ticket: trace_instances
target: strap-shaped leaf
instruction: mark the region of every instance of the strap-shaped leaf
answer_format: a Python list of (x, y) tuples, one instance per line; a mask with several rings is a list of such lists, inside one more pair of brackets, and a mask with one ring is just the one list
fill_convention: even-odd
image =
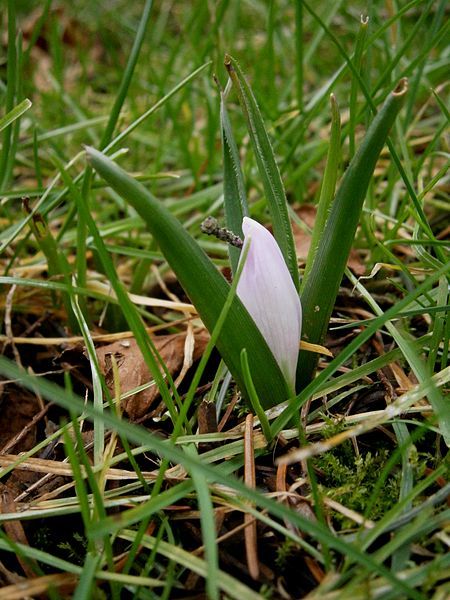
[[(223, 184), (224, 188), (224, 205), (227, 228), (237, 235), (242, 238), (242, 225), (243, 217), (248, 215), (248, 208), (244, 180), (241, 168), (238, 149), (233, 134), (228, 114), (225, 103), (225, 92), (221, 92), (221, 96), (220, 113), (224, 168), (223, 166), (224, 178)], [(240, 253), (238, 249), (229, 244), (229, 253), (232, 272), (236, 273)]]
[[(403, 103), (407, 88), (407, 80), (402, 80), (399, 85), (388, 98), (372, 122), (358, 150), (345, 173), (335, 198), (308, 277), (304, 284), (302, 291), (303, 321), (303, 337), (310, 343), (322, 344), (352, 245), (370, 180), (380, 153), (387, 139), (388, 134)], [(301, 351), (297, 375), (297, 388), (302, 389), (311, 379), (317, 363), (316, 354)]]
[(331, 115), (331, 124), (327, 160), (322, 182), (316, 217), (311, 239), (311, 243), (306, 262), (302, 285), (303, 286), (307, 280), (322, 236), (335, 194), (335, 190), (341, 157), (341, 125), (339, 109), (335, 96), (332, 93), (330, 97)]
[(245, 117), (257, 164), (265, 192), (272, 218), (272, 223), (274, 236), (281, 250), (297, 290), (299, 289), (299, 279), (296, 252), (289, 215), (287, 201), (280, 173), (264, 123), (253, 93), (238, 64), (231, 56), (225, 55), (225, 66), (238, 93), (239, 100)]
[[(230, 286), (201, 248), (182, 226), (180, 222), (144, 187), (103, 154), (89, 147), (87, 153), (91, 164), (107, 183), (128, 202), (132, 205), (145, 222), (182, 286), (198, 311), (206, 327), (212, 332), (229, 292)], [(239, 299), (235, 296), (217, 342), (218, 349), (243, 393), (247, 394), (241, 369), (240, 354), (243, 348), (247, 350), (253, 381), (263, 407), (268, 408), (286, 400), (288, 393), (286, 382), (276, 362), (263, 337)]]

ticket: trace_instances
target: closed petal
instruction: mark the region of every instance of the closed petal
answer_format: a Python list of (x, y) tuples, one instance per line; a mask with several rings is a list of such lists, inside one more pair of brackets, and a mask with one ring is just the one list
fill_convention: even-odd
[(299, 297), (278, 244), (270, 232), (253, 219), (244, 216), (242, 228), (244, 235), (244, 248), (250, 245), (237, 288), (237, 294), (264, 337), (291, 388), (295, 389), (296, 370), (301, 332), (301, 306)]

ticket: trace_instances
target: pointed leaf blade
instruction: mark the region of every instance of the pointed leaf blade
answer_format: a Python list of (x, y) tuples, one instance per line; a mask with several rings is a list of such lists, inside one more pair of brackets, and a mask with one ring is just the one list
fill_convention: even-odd
[(288, 210), (288, 205), (280, 173), (266, 129), (254, 95), (239, 66), (233, 58), (227, 55), (225, 59), (225, 65), (232, 81), (237, 90), (240, 102), (246, 121), (257, 163), (258, 168), (263, 184), (272, 218), (274, 236), (281, 250), (297, 290), (299, 289), (299, 279), (296, 252)]
[[(407, 91), (407, 80), (402, 80), (399, 85), (388, 98), (372, 122), (358, 150), (345, 173), (336, 195), (308, 277), (303, 286), (302, 294), (303, 316), (303, 331), (305, 340), (311, 343), (322, 344), (327, 329), (330, 316), (335, 302), (359, 221), (368, 186), (380, 153), (387, 139), (389, 132), (402, 105)], [(317, 355), (301, 351), (297, 373), (297, 389), (301, 389), (307, 385), (312, 378), (317, 362)]]

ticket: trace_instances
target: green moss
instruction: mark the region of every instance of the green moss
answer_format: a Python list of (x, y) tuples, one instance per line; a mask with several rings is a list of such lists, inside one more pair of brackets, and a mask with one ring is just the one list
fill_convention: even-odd
[(287, 561), (293, 553), (298, 551), (298, 547), (296, 543), (289, 539), (285, 539), (277, 548), (277, 553), (275, 561), (276, 566), (281, 569), (285, 568)]
[[(370, 452), (363, 456), (349, 457), (347, 451), (341, 447), (339, 452), (329, 452), (322, 455), (314, 461), (315, 467), (319, 470), (322, 492), (327, 496), (341, 503), (346, 507), (359, 513), (364, 514), (380, 474), (389, 456), (388, 450), (380, 450), (374, 454)], [(367, 517), (374, 520), (381, 517), (399, 499), (401, 471), (395, 471), (389, 475), (383, 487), (383, 493), (379, 495)], [(336, 522), (343, 528), (353, 527), (355, 523), (339, 513), (335, 513), (334, 517)]]
[(82, 566), (84, 563), (84, 557), (87, 550), (87, 541), (80, 533), (74, 532), (70, 540), (61, 542), (57, 545), (63, 552), (66, 557), (66, 560), (70, 560), (74, 564)]
[[(330, 451), (314, 459), (313, 464), (318, 473), (318, 479), (323, 494), (364, 516), (375, 487), (384, 468), (391, 455), (388, 448), (375, 448), (370, 452), (355, 457), (354, 447), (349, 439)], [(373, 520), (381, 518), (398, 500), (400, 492), (401, 470), (398, 466), (391, 471), (387, 478), (367, 517)], [(425, 474), (426, 466), (432, 462), (432, 458), (429, 454), (418, 452), (415, 446), (411, 446), (409, 453), (409, 460), (414, 472), (416, 481), (422, 478)], [(345, 429), (345, 423), (329, 421), (328, 426), (324, 432), (324, 437), (329, 438), (339, 433)], [(333, 512), (334, 523), (337, 528), (350, 528), (355, 526), (354, 522), (337, 512)]]

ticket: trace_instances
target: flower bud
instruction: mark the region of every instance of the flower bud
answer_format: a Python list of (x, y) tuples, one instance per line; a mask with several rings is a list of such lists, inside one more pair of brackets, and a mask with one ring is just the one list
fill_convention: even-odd
[(244, 235), (244, 249), (249, 245), (248, 251), (237, 287), (238, 296), (264, 337), (291, 389), (295, 390), (296, 369), (298, 360), (302, 313), (300, 299), (278, 244), (268, 230), (251, 218), (244, 217), (242, 228)]

